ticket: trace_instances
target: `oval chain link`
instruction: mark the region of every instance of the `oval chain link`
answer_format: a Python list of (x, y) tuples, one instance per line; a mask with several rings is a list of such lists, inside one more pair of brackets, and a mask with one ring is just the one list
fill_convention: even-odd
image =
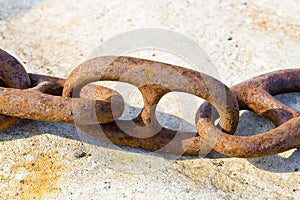
[(231, 89), (237, 98), (239, 103), (240, 110), (251, 110), (255, 112), (259, 115), (268, 118), (277, 128), (260, 134), (248, 136), (235, 136), (227, 134), (215, 128), (212, 122), (210, 110), (211, 105), (207, 103), (203, 104), (200, 110), (200, 117), (198, 127), (198, 131), (201, 137), (210, 140), (211, 149), (212, 148), (221, 153), (229, 156), (246, 158), (251, 157), (258, 157), (276, 154), (291, 149), (296, 148), (300, 146), (300, 112), (293, 109), (284, 104), (273, 97), (275, 95), (290, 92), (300, 92), (300, 69), (289, 69), (272, 72), (255, 77), (231, 87)]

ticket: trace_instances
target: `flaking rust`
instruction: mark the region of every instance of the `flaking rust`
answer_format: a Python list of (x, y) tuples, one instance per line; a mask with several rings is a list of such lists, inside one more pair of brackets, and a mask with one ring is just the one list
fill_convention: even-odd
[(155, 115), (156, 106), (160, 99), (167, 93), (173, 91), (177, 91), (190, 93), (205, 99), (213, 104), (221, 115), (220, 124), (223, 129), (229, 133), (234, 133), (237, 126), (238, 118), (238, 105), (235, 97), (227, 87), (216, 79), (202, 73), (180, 67), (158, 62), (129, 57), (116, 57), (108, 56), (106, 57), (99, 57), (88, 61), (77, 67), (70, 75), (66, 81), (63, 93), (64, 96), (70, 96), (79, 92), (83, 86), (91, 82), (103, 80), (109, 80), (126, 82), (134, 85), (138, 87), (142, 94), (144, 102), (144, 108), (138, 117), (132, 120), (118, 120), (111, 122), (97, 125), (87, 126), (79, 125), (78, 127), (85, 132), (101, 139), (117, 144), (146, 149), (147, 150), (183, 154), (198, 154), (201, 146), (201, 138), (194, 132), (179, 132), (162, 127), (158, 122)]
[(282, 124), (293, 118), (300, 116), (300, 112), (297, 111), (291, 108), (279, 101), (272, 96), (279, 94), (293, 92), (300, 92), (300, 69), (288, 69), (286, 70), (281, 70), (261, 75), (240, 83), (232, 87), (231, 89), (238, 99), (240, 107), (240, 110), (245, 109), (252, 110), (258, 114), (267, 118), (273, 122), (277, 126)]
[[(124, 145), (154, 151), (182, 154), (192, 154), (207, 153), (213, 149), (226, 155), (245, 158), (272, 155), (300, 146), (300, 113), (275, 99), (273, 95), (289, 92), (300, 92), (300, 69), (281, 70), (255, 77), (229, 88), (219, 81), (205, 74), (173, 65), (137, 58), (108, 56), (91, 59), (78, 66), (67, 79), (63, 79), (35, 74), (27, 74), (22, 65), (12, 56), (0, 49), (0, 115), (0, 129), (8, 128), (19, 118), (67, 123), (73, 123), (83, 131), (100, 139), (120, 145)], [(200, 108), (196, 117), (198, 133), (194, 132), (180, 132), (162, 127), (156, 118), (155, 112), (157, 104), (164, 95), (173, 91), (189, 93), (207, 100)], [(138, 87), (142, 94), (144, 102), (144, 107), (139, 115), (134, 120), (123, 120), (117, 119), (122, 115), (124, 108), (124, 100), (120, 94), (111, 89), (90, 83), (104, 80), (128, 82)], [(232, 136), (237, 127), (239, 118), (239, 111), (243, 109), (248, 109), (271, 120), (278, 128), (257, 135), (247, 136)], [(220, 115), (220, 119), (217, 127), (213, 124)]]
[(267, 118), (274, 123), (277, 128), (257, 135), (247, 136), (235, 136), (227, 134), (219, 130), (212, 124), (210, 110), (211, 104), (205, 103), (200, 109), (200, 119), (197, 127), (200, 135), (204, 142), (208, 142), (209, 140), (213, 140), (210, 145), (215, 150), (228, 156), (249, 158), (250, 157), (258, 157), (276, 154), (288, 150), (299, 147), (300, 145), (300, 113), (277, 100), (272, 96), (278, 94), (290, 92), (300, 92), (300, 69), (290, 69), (288, 70), (281, 70), (261, 75), (250, 79), (234, 86), (231, 89), (238, 99), (240, 110), (251, 110), (262, 116)]
[[(4, 50), (0, 49), (0, 72), (1, 86), (5, 86), (14, 88), (25, 89), (30, 87), (31, 83), (27, 73), (26, 72), (24, 68), (17, 59), (12, 56), (6, 52)], [(18, 118), (5, 115), (0, 115), (0, 130), (7, 128), (13, 124), (18, 120)]]
[[(88, 124), (94, 124), (110, 122), (122, 115), (124, 108), (124, 102), (122, 97), (116, 92), (108, 88), (96, 85), (88, 85), (81, 93), (82, 98), (61, 97), (65, 80), (63, 79), (35, 74), (27, 74), (24, 68), (17, 59), (0, 49), (0, 76), (1, 80), (0, 95), (0, 113), (4, 115), (0, 115), (0, 129), (5, 129), (12, 125), (19, 118), (23, 118), (46, 121), (67, 123)], [(96, 90), (97, 92), (92, 96), (88, 94), (88, 90)], [(113, 113), (111, 112), (112, 106), (115, 108)]]
[[(25, 90), (14, 89), (0, 88), (0, 113), (1, 113), (27, 119), (38, 120), (53, 122), (70, 123), (75, 123), (82, 124), (90, 124), (105, 123), (114, 120), (112, 113), (110, 112), (112, 103), (108, 100), (91, 100), (80, 98), (75, 99), (57, 96), (49, 95), (39, 92), (31, 90), (23, 91)], [(123, 106), (123, 101), (117, 104), (119, 108), (114, 114), (118, 117), (122, 114)], [(93, 116), (94, 112), (96, 117), (95, 119)]]

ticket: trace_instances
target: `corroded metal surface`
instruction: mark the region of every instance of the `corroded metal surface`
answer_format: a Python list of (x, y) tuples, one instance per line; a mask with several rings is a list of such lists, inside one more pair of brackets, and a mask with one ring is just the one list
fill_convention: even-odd
[(269, 119), (277, 126), (278, 126), (293, 118), (300, 116), (300, 112), (293, 109), (282, 103), (274, 98), (273, 95), (284, 93), (293, 92), (300, 92), (300, 69), (287, 69), (273, 72), (261, 75), (250, 79), (231, 87), (232, 92), (237, 96), (240, 107), (240, 110), (244, 109), (248, 109), (252, 110), (258, 114), (265, 117)]
[[(26, 72), (24, 68), (19, 62), (18, 60), (6, 52), (1, 49), (0, 50), (0, 72), (1, 86), (5, 86), (14, 88), (25, 89), (30, 87), (31, 83), (27, 73)], [(13, 124), (17, 121), (17, 118), (3, 115), (0, 115), (0, 130), (7, 128)]]
[(290, 70), (282, 70), (269, 73), (250, 79), (232, 87), (231, 89), (238, 99), (240, 110), (245, 109), (252, 110), (258, 114), (271, 120), (277, 127), (273, 130), (256, 135), (248, 136), (235, 136), (229, 135), (217, 129), (213, 124), (211, 118), (211, 104), (205, 103), (200, 109), (200, 116), (199, 123), (197, 127), (200, 137), (214, 149), (217, 151), (226, 155), (237, 157), (257, 157), (276, 154), (300, 146), (300, 123), (299, 112), (287, 106), (274, 98), (273, 95), (289, 92), (300, 92), (300, 69), (292, 69)]
[(24, 68), (18, 60), (6, 52), (1, 49), (0, 50), (0, 76), (1, 78), (7, 86), (7, 87), (23, 89), (30, 88), (31, 84), (29, 77)]
[(163, 95), (171, 91), (177, 91), (190, 93), (205, 99), (213, 104), (221, 115), (220, 124), (224, 131), (231, 133), (235, 131), (238, 119), (238, 107), (236, 99), (229, 89), (225, 85), (213, 78), (202, 73), (176, 66), (142, 59), (127, 57), (100, 57), (86, 62), (75, 69), (68, 78), (65, 84), (63, 95), (76, 97), (83, 86), (88, 83), (103, 80), (110, 80), (126, 82), (137, 86), (141, 92), (144, 100), (144, 107), (140, 115), (133, 120), (118, 120), (114, 122), (92, 126), (78, 126), (83, 130), (88, 133), (101, 139), (109, 139), (112, 143), (151, 150), (178, 153), (195, 154), (199, 153), (200, 143), (201, 138), (195, 137), (197, 133), (179, 133), (175, 131), (164, 128), (159, 124), (155, 116), (156, 105)]
[[(83, 98), (73, 98), (49, 95), (36, 90), (38, 86), (35, 88), (24, 90), (9, 88), (0, 88), (0, 113), (28, 119), (66, 123), (75, 123), (74, 120), (80, 124), (93, 124), (104, 123), (115, 120), (111, 112), (111, 106), (114, 105), (118, 106), (114, 115), (119, 117), (122, 114), (124, 105), (122, 97), (114, 98), (114, 104), (112, 104), (110, 98), (103, 100), (91, 100)], [(99, 86), (88, 86), (91, 87), (101, 87), (101, 90), (112, 90)], [(45, 89), (45, 85), (42, 81), (42, 88)], [(117, 94), (112, 92), (112, 96)], [(120, 102), (115, 102), (117, 98), (119, 101)]]
[(210, 116), (202, 117), (199, 121), (197, 128), (198, 131), (205, 144), (211, 146), (215, 150), (221, 153), (229, 156), (245, 158), (266, 156), (275, 154), (283, 152), (300, 146), (300, 117), (294, 118), (274, 129), (267, 132), (255, 135), (249, 136), (236, 136), (227, 134), (221, 131), (214, 126), (211, 121)]
[[(124, 109), (124, 102), (122, 97), (116, 92), (105, 87), (92, 85), (87, 85), (81, 93), (82, 98), (77, 98), (61, 97), (65, 80), (58, 78), (34, 74), (28, 74), (18, 60), (4, 51), (0, 49), (0, 77), (1, 79), (0, 86), (0, 113), (4, 115), (0, 115), (0, 129), (4, 129), (10, 126), (20, 117), (29, 119), (55, 122), (70, 123), (85, 124), (93, 124), (104, 123), (112, 121), (117, 117), (121, 116)], [(93, 95), (88, 94), (90, 89), (96, 91)], [(113, 114), (111, 111), (113, 105), (115, 109)]]
[[(300, 113), (275, 99), (272, 95), (289, 92), (300, 92), (300, 69), (277, 71), (249, 79), (229, 89), (221, 82), (205, 74), (181, 67), (153, 61), (129, 57), (116, 57), (112, 56), (100, 57), (87, 61), (77, 67), (66, 80), (59, 78), (27, 73), (21, 64), (13, 57), (0, 49), (0, 118), (0, 129), (7, 128), (19, 118), (76, 124), (79, 128), (89, 134), (118, 145), (123, 145), (157, 151), (182, 154), (192, 154), (207, 153), (212, 149), (229, 156), (242, 157), (257, 157), (275, 154), (300, 146)], [(192, 94), (207, 100), (201, 107), (196, 118), (198, 132), (180, 132), (162, 127), (157, 120), (155, 113), (157, 104), (164, 95), (173, 91), (184, 92)], [(102, 86), (90, 84), (95, 81), (103, 80), (118, 81), (130, 83), (138, 87), (143, 96), (144, 106), (141, 113), (134, 120), (118, 120), (124, 109), (124, 101), (121, 95), (113, 90)], [(251, 110), (269, 119), (278, 127), (273, 130), (256, 135), (248, 136), (233, 136), (238, 124), (239, 112), (243, 109)], [(218, 125), (214, 125), (217, 116), (221, 116)]]

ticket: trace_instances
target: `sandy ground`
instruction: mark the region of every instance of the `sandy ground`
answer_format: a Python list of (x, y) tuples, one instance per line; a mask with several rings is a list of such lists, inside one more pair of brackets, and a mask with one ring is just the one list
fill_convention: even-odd
[[(0, 0), (0, 47), (17, 57), (24, 65), (28, 72), (65, 77), (79, 64), (85, 60), (95, 48), (112, 37), (130, 30), (145, 28), (161, 28), (180, 33), (194, 41), (206, 52), (213, 62), (222, 81), (229, 86), (259, 74), (279, 69), (298, 68), (300, 61), (300, 1), (294, 1), (223, 1), (121, 1), (37, 0), (19, 1)], [(216, 153), (211, 154), (204, 158), (200, 156), (190, 157), (169, 158), (163, 155), (129, 148), (118, 148), (79, 133), (73, 125), (26, 120), (19, 120), (15, 125), (0, 132), (0, 199), (7, 199), (300, 199), (300, 151), (295, 149), (276, 155), (262, 158), (248, 159), (226, 158)], [(270, 122), (251, 112), (242, 112), (237, 135), (249, 135), (259, 133), (274, 128)], [(183, 65), (184, 61), (175, 56), (162, 51), (132, 52), (133, 55)], [(180, 118), (181, 110), (177, 99), (169, 95), (161, 104), (160, 109)], [(300, 111), (299, 93), (279, 95), (277, 98)], [(161, 121), (167, 126), (178, 127), (178, 118), (166, 115), (161, 117)], [(131, 95), (135, 98), (126, 99), (128, 104), (139, 106), (137, 95)], [(193, 123), (194, 112), (184, 119), (189, 123)]]

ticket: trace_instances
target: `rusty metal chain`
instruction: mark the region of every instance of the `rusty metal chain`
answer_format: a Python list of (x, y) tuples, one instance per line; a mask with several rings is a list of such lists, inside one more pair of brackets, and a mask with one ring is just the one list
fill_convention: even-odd
[[(104, 124), (88, 126), (77, 126), (84, 131), (101, 139), (107, 138), (114, 143), (133, 147), (137, 147), (153, 151), (169, 152), (174, 153), (198, 154), (200, 149), (199, 140), (196, 133), (179, 132), (162, 127), (158, 122), (155, 115), (155, 109), (158, 102), (162, 96), (171, 91), (177, 91), (190, 93), (200, 97), (212, 103), (221, 115), (220, 126), (229, 133), (233, 134), (237, 126), (238, 120), (238, 105), (236, 99), (232, 93), (225, 85), (213, 78), (199, 72), (167, 64), (142, 59), (127, 57), (100, 57), (86, 62), (79, 66), (71, 73), (66, 82), (63, 93), (64, 96), (70, 96), (72, 92), (76, 94), (74, 90), (79, 91), (84, 85), (94, 81), (105, 80), (112, 80), (130, 83), (138, 87), (142, 94), (144, 102), (144, 107), (140, 115), (132, 121), (118, 120)], [(219, 95), (224, 89), (224, 95)], [(100, 134), (103, 130), (105, 134)], [(224, 96), (228, 99), (223, 99)]]
[[(35, 74), (27, 74), (23, 66), (12, 56), (0, 49), (0, 130), (7, 128), (15, 123), (18, 118), (66, 123), (72, 123), (85, 132), (100, 139), (112, 142), (116, 144), (156, 151), (172, 153), (199, 154), (213, 149), (223, 154), (236, 157), (257, 157), (271, 155), (299, 147), (300, 143), (300, 113), (275, 99), (272, 95), (289, 92), (300, 92), (300, 70), (296, 69), (279, 71), (266, 74), (250, 79), (230, 88), (219, 81), (203, 73), (168, 64), (131, 57), (118, 57), (110, 56), (94, 58), (81, 64), (65, 79)], [(155, 116), (156, 105), (163, 96), (172, 91), (189, 93), (207, 100), (199, 109), (197, 116), (197, 133), (189, 132), (178, 132), (161, 126)], [(117, 119), (122, 115), (124, 108), (124, 101), (121, 95), (112, 89), (90, 83), (103, 80), (127, 82), (136, 86), (142, 93), (144, 105), (141, 113), (134, 120), (123, 120)], [(250, 136), (234, 136), (239, 120), (239, 110), (251, 110), (271, 120), (278, 127), (273, 130)], [(215, 126), (215, 121), (219, 116), (219, 122)]]

